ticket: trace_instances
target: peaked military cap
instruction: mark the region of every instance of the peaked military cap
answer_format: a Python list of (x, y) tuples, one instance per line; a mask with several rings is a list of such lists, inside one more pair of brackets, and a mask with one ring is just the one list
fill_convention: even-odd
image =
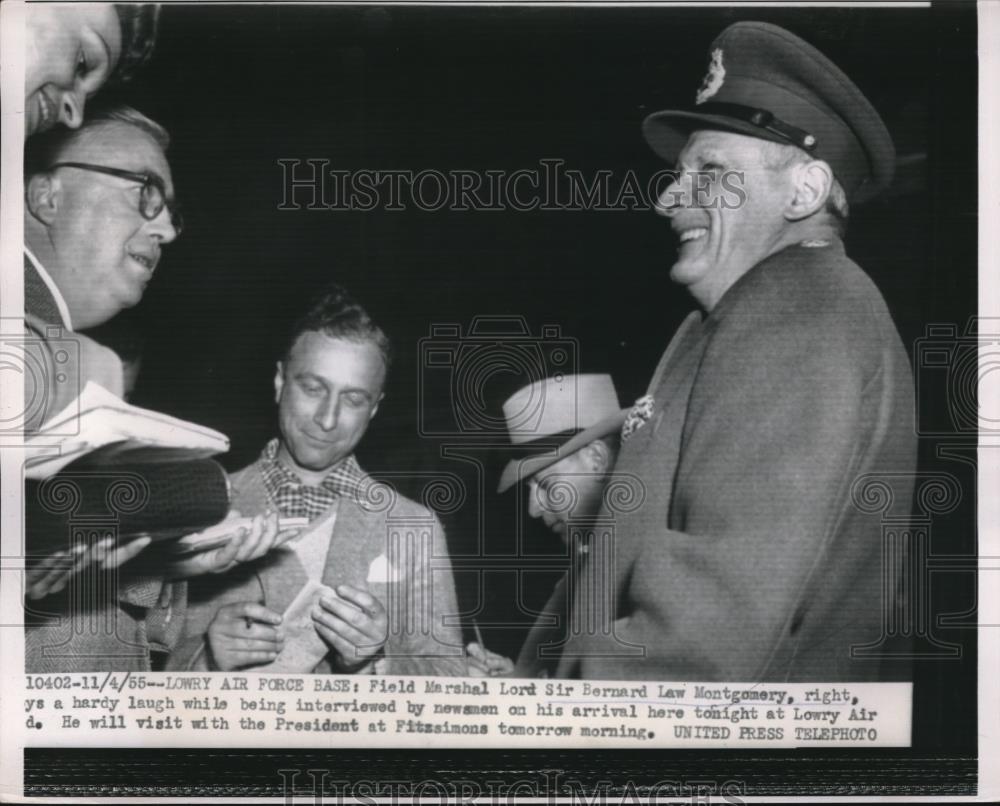
[(643, 126), (645, 138), (656, 153), (673, 164), (691, 132), (702, 128), (730, 131), (778, 143), (791, 144), (828, 163), (851, 201), (864, 201), (890, 185), (894, 169), (895, 151), (889, 134), (878, 113), (852, 81), (842, 71), (816, 48), (784, 29), (764, 22), (739, 22), (728, 27), (711, 43), (709, 68), (691, 109), (658, 111), (645, 119)]

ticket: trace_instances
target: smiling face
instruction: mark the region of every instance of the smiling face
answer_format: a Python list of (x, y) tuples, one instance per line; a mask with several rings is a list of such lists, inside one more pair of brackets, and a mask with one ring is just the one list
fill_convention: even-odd
[(29, 4), (26, 8), (25, 91), (25, 136), (44, 131), (60, 123), (74, 129), (82, 123), (86, 99), (105, 83), (113, 71), (120, 57), (122, 45), (119, 18), (112, 4)]
[(727, 132), (705, 130), (693, 132), (677, 159), (678, 180), (661, 194), (658, 211), (671, 218), (671, 227), (680, 239), (677, 259), (671, 269), (671, 279), (686, 288), (709, 311), (737, 279), (779, 247), (787, 224), (785, 212), (796, 191), (789, 170), (768, 167), (760, 139)]
[(378, 347), (370, 341), (355, 341), (332, 337), (320, 332), (308, 331), (299, 335), (284, 362), (279, 362), (274, 382), (279, 412), (280, 444), (278, 457), (308, 485), (318, 485), (332, 467), (350, 455), (363, 437), (383, 395), (386, 367)]
[[(62, 167), (29, 180), (29, 208), (34, 219), (26, 224), (26, 239), (52, 277), (66, 301), (75, 330), (95, 326), (140, 301), (160, 259), (162, 246), (174, 240), (177, 234), (166, 207), (151, 221), (140, 214), (141, 183), (79, 168)], [(173, 183), (164, 152), (151, 135), (132, 125), (114, 120), (92, 125), (74, 137), (58, 155), (58, 162), (79, 162), (157, 175), (163, 180), (168, 200), (173, 198)]]

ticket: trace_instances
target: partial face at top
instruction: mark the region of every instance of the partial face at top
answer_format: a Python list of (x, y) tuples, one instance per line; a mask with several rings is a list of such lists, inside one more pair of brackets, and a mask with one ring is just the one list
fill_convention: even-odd
[(689, 292), (709, 310), (740, 276), (774, 251), (787, 222), (783, 213), (794, 195), (794, 185), (787, 170), (778, 170), (766, 167), (761, 140), (733, 133), (705, 130), (693, 132), (679, 156), (676, 167), (681, 175), (661, 194), (659, 211), (671, 218), (671, 226), (680, 239), (678, 257), (671, 270), (671, 280), (689, 288)]
[(25, 136), (44, 131), (60, 123), (76, 129), (82, 123), (86, 99), (105, 83), (117, 64), (122, 48), (120, 22), (112, 4), (30, 4), (26, 6), (25, 123)]
[(275, 382), (281, 440), (278, 457), (307, 484), (317, 485), (332, 467), (350, 455), (364, 435), (382, 397), (386, 370), (380, 351), (372, 342), (332, 338), (320, 332), (309, 331), (300, 335), (286, 359), (278, 364)]
[(534, 518), (541, 518), (549, 529), (567, 541), (567, 524), (571, 519), (593, 517), (599, 511), (606, 481), (607, 461), (604, 446), (600, 443), (592, 443), (538, 472), (528, 480), (529, 515)]
[[(162, 247), (177, 237), (167, 206), (152, 220), (147, 220), (140, 212), (141, 183), (80, 168), (62, 167), (30, 181), (28, 191), (30, 213), (44, 225), (45, 266), (67, 302), (75, 330), (97, 325), (139, 302), (160, 260)], [(112, 120), (84, 131), (59, 154), (58, 162), (80, 162), (158, 176), (162, 180), (168, 201), (173, 199), (174, 191), (170, 169), (162, 149), (150, 135), (136, 127)]]

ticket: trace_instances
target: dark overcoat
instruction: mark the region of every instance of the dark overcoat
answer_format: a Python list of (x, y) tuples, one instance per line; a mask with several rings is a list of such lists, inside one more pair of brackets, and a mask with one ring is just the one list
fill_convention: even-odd
[[(691, 313), (670, 343), (648, 390), (654, 399), (651, 417), (623, 444), (615, 472), (635, 475), (643, 482), (643, 500), (624, 511), (602, 513), (613, 523), (613, 549), (592, 551), (587, 580), (606, 586), (605, 597), (575, 587), (575, 614), (556, 674), (563, 677), (716, 681), (858, 681), (880, 679), (880, 664), (862, 650), (880, 641), (895, 580), (891, 559), (884, 558), (882, 518), (858, 499), (867, 480), (883, 477), (893, 491), (892, 516), (909, 517), (916, 452), (912, 368), (880, 291), (835, 240), (824, 246), (793, 245), (767, 258), (738, 280), (709, 314)], [(578, 611), (605, 600), (611, 607), (592, 624)]]

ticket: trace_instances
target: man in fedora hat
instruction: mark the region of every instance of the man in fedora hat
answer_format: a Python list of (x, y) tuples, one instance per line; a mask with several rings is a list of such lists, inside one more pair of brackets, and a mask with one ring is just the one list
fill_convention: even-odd
[(562, 677), (734, 681), (845, 681), (885, 679), (875, 647), (883, 635), (883, 599), (892, 598), (893, 569), (884, 567), (880, 517), (862, 513), (851, 501), (857, 484), (873, 476), (893, 480), (895, 513), (908, 517), (915, 460), (912, 375), (907, 355), (877, 286), (845, 253), (842, 239), (850, 204), (868, 199), (890, 183), (895, 149), (878, 114), (847, 76), (814, 47), (774, 25), (747, 21), (727, 27), (710, 46), (710, 67), (691, 108), (656, 112), (644, 122), (644, 135), (654, 150), (676, 167), (676, 180), (661, 194), (658, 207), (678, 237), (680, 248), (669, 274), (698, 304), (670, 341), (645, 395), (627, 417), (616, 471), (641, 477), (648, 493), (642, 506), (616, 517), (616, 544), (612, 559), (592, 555), (591, 563), (607, 565), (608, 600), (615, 603), (610, 624), (571, 635), (556, 673)]
[[(618, 453), (619, 435), (627, 410), (622, 409), (611, 377), (601, 373), (550, 377), (521, 388), (502, 405), (512, 445), (517, 448), (520, 455), (509, 460), (502, 473), (497, 493), (503, 493), (522, 482), (529, 484), (528, 511), (531, 518), (542, 519), (548, 528), (560, 537), (570, 551), (575, 572), (588, 549), (586, 528), (601, 509), (604, 493)], [(545, 676), (548, 672), (545, 655), (539, 648), (558, 639), (558, 628), (565, 625), (565, 619), (555, 628), (534, 624), (520, 652), (516, 666), (510, 659), (490, 651), (476, 642), (468, 644), (468, 673), (475, 676), (513, 674), (525, 677)], [(557, 585), (544, 612), (565, 613), (568, 587), (565, 576)]]

